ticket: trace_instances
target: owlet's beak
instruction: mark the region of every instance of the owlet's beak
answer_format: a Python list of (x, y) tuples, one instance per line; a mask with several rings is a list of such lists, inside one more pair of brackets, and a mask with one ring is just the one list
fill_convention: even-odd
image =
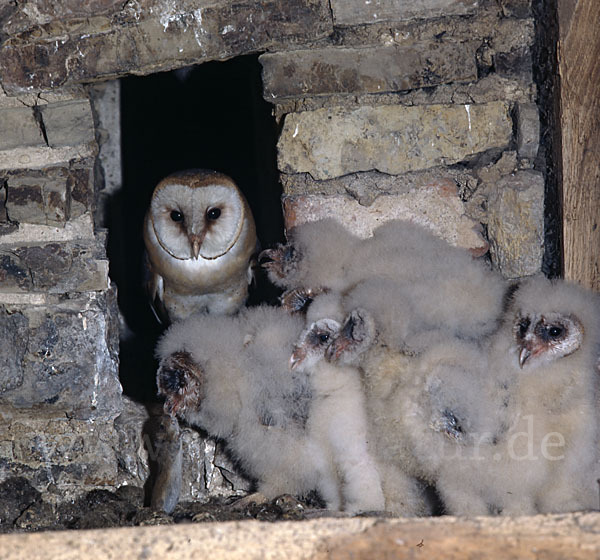
[(528, 344), (526, 344), (520, 349), (519, 356), (519, 365), (522, 369), (524, 365), (528, 359), (531, 355), (531, 349), (530, 349)]
[(306, 355), (306, 349), (301, 346), (295, 346), (292, 354), (290, 358), (289, 365), (290, 369), (293, 370), (305, 359)]
[(523, 368), (528, 360), (537, 356), (545, 350), (545, 346), (538, 338), (532, 337), (528, 337), (520, 343), (519, 357), (519, 364), (520, 368)]

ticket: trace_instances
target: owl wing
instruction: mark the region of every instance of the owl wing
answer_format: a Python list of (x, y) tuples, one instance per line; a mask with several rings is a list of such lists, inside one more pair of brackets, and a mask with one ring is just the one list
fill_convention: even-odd
[(153, 270), (147, 253), (145, 251), (143, 263), (143, 282), (145, 290), (148, 296), (150, 307), (159, 324), (169, 324), (168, 314), (164, 302), (164, 282), (162, 277)]

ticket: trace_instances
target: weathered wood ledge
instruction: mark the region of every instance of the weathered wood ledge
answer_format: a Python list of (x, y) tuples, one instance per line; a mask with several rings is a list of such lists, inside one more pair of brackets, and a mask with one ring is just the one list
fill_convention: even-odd
[(571, 514), (513, 518), (495, 517), (461, 518), (449, 517), (409, 519), (354, 518), (350, 519), (325, 518), (307, 521), (270, 523), (254, 521), (176, 525), (98, 530), (11, 534), (0, 536), (0, 548), (4, 560), (45, 558), (62, 559), (106, 559), (137, 558), (166, 560), (209, 557), (213, 559), (293, 559), (442, 558), (446, 560), (471, 558), (568, 559), (598, 558), (600, 554), (600, 513), (575, 513)]

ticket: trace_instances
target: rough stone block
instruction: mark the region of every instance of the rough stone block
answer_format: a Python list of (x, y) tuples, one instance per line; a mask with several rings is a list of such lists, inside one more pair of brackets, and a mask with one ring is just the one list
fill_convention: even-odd
[[(4, 377), (11, 374), (2, 372), (0, 407), (7, 409), (11, 408), (27, 416), (39, 411), (47, 416), (87, 419), (114, 419), (121, 411), (121, 388), (118, 378), (118, 337), (116, 301), (110, 292), (89, 294), (50, 305), (36, 306), (16, 306), (4, 305), (0, 310), (0, 347), (6, 350), (2, 359), (12, 370), (14, 382)], [(19, 338), (16, 344), (13, 328), (17, 329)]]
[(525, 170), (503, 178), (497, 184), (495, 189), (491, 189), (488, 199), (488, 231), (492, 261), (494, 265), (506, 278), (517, 278), (538, 273), (541, 269), (543, 254), (544, 226), (544, 178), (539, 172)]
[[(251, 483), (239, 474), (236, 468), (228, 457), (222, 444), (203, 436), (197, 431), (191, 428), (182, 426), (181, 433), (183, 466), (182, 471), (183, 477), (180, 501), (190, 501), (205, 502), (214, 497), (225, 497), (240, 496), (251, 490)], [(124, 398), (124, 411), (115, 421), (115, 429), (120, 438), (117, 453), (121, 470), (122, 483), (138, 486), (146, 484), (150, 471), (150, 464), (157, 458), (157, 452), (152, 435), (153, 426), (157, 424), (162, 411), (158, 407), (148, 412), (145, 407)]]
[(96, 235), (91, 214), (87, 212), (76, 218), (65, 223), (63, 227), (24, 223), (19, 224), (18, 228), (6, 232), (0, 229), (0, 245), (19, 246), (36, 242), (41, 244), (46, 243), (59, 243), (68, 241), (95, 240)]
[(517, 103), (515, 112), (517, 151), (519, 157), (531, 159), (536, 158), (540, 140), (540, 124), (538, 108), (536, 104), (532, 103)]
[(94, 124), (89, 100), (83, 99), (50, 104), (42, 106), (40, 110), (47, 137), (48, 145), (52, 148), (82, 144), (86, 144), (94, 141)]
[(7, 182), (8, 192), (6, 207), (10, 221), (44, 224), (63, 225), (69, 219), (70, 211), (70, 194), (67, 189), (67, 180), (55, 173), (54, 177), (48, 176), (43, 177), (39, 174), (31, 174), (9, 177)]
[(499, 0), (498, 4), (499, 4), (505, 17), (524, 18), (531, 16), (532, 10), (532, 4), (531, 0)]
[(434, 105), (409, 107), (393, 105), (381, 106), (365, 106), (352, 110), (337, 107), (287, 115), (278, 144), (278, 165), (280, 170), (287, 173), (308, 172), (316, 179), (327, 179), (358, 171), (377, 170), (392, 174), (456, 163), (478, 153), (494, 148), (505, 148), (512, 139), (512, 125), (506, 102), (494, 102), (480, 105)]
[(108, 289), (108, 263), (102, 243), (52, 243), (44, 245), (10, 248), (0, 245), (0, 291), (33, 291), (47, 293), (102, 291)]
[(64, 166), (76, 161), (81, 161), (95, 156), (97, 151), (97, 144), (94, 142), (83, 145), (59, 147), (54, 149), (44, 145), (44, 147), (22, 147), (5, 150), (0, 151), (0, 171), (6, 170), (37, 169), (41, 169), (57, 165)]
[(51, 167), (38, 170), (13, 171), (8, 174), (7, 183), (7, 194), (6, 209), (10, 220), (22, 223), (54, 225), (64, 226), (67, 221), (78, 217), (92, 208), (94, 195), (93, 178), (93, 161), (89, 160), (72, 164), (70, 167)]
[(35, 118), (33, 110), (28, 107), (12, 108), (0, 109), (0, 150), (7, 150), (19, 147), (41, 146), (45, 146), (45, 142), (39, 125)]
[(113, 490), (119, 482), (118, 445), (118, 436), (113, 428), (112, 422), (94, 422), (63, 417), (51, 419), (30, 417), (11, 418), (6, 416), (0, 420), (0, 472), (7, 472), (14, 476), (24, 476), (34, 488), (43, 493), (47, 501), (58, 503), (75, 498), (94, 488), (103, 487)]
[(260, 59), (263, 69), (264, 97), (271, 102), (279, 98), (336, 93), (379, 93), (411, 89), (451, 82), (467, 82), (477, 79), (476, 43), (425, 42), (407, 46), (386, 46), (356, 49), (352, 48), (330, 48), (307, 50), (300, 50), (262, 55)]
[(481, 224), (466, 216), (463, 202), (459, 199), (455, 182), (445, 179), (440, 180), (400, 194), (378, 196), (370, 206), (363, 206), (356, 199), (343, 195), (329, 196), (315, 195), (293, 196), (283, 196), (285, 225), (287, 229), (306, 222), (324, 218), (332, 217), (343, 223), (355, 233), (363, 237), (368, 237), (376, 227), (392, 219), (406, 220), (423, 225), (445, 240), (454, 245), (466, 248), (476, 256), (484, 255), (488, 249), (488, 245), (481, 232)]
[(430, 18), (473, 13), (478, 7), (478, 0), (336, 0), (331, 0), (331, 4), (335, 25), (346, 26), (375, 23), (381, 21), (398, 21), (422, 18)]
[(50, 22), (40, 25), (32, 24), (30, 28), (13, 37), (0, 48), (0, 68), (4, 89), (12, 93), (59, 87), (66, 83), (79, 82), (131, 73), (148, 73), (175, 68), (208, 60), (222, 59), (284, 45), (288, 46), (327, 36), (333, 29), (328, 1), (324, 0), (236, 0), (203, 2), (201, 7), (195, 0), (176, 2), (169, 0), (140, 0), (126, 3), (115, 17), (106, 16), (66, 19), (59, 25)]

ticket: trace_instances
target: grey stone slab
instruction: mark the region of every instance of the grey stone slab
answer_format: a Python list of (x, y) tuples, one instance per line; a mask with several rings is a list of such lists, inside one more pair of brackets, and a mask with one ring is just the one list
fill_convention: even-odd
[(287, 115), (278, 144), (278, 167), (285, 173), (309, 173), (316, 179), (327, 179), (355, 172), (374, 169), (387, 173), (396, 174), (464, 161), (475, 154), (494, 148), (505, 148), (512, 139), (512, 122), (508, 113), (508, 105), (502, 101), (478, 105), (435, 105), (408, 107), (395, 105), (379, 106), (364, 106), (354, 110), (339, 108), (322, 109)]
[(457, 15), (461, 15), (473, 13), (477, 9), (479, 2), (475, 0), (330, 0), (335, 24), (345, 26), (374, 23), (382, 21), (400, 21), (421, 18), (430, 18)]
[(516, 130), (517, 152), (519, 157), (531, 159), (535, 158), (539, 149), (540, 137), (540, 123), (538, 107), (535, 103), (517, 103), (515, 113)]
[(516, 278), (540, 273), (543, 257), (544, 225), (544, 179), (542, 174), (531, 170), (525, 170), (502, 178), (498, 182), (495, 189), (491, 189), (488, 198), (488, 233), (490, 245), (490, 252), (494, 265), (507, 278)]
[(284, 98), (335, 93), (380, 93), (405, 90), (451, 82), (468, 82), (477, 79), (476, 56), (477, 43), (424, 42), (408, 46), (385, 46), (365, 48), (326, 48), (307, 50), (300, 50), (262, 55), (260, 59), (263, 69), (264, 97), (268, 101)]
[[(79, 298), (52, 305), (29, 306), (5, 305), (0, 309), (0, 346), (6, 350), (3, 360), (11, 366), (16, 377), (21, 382), (8, 385), (0, 394), (0, 406), (14, 409), (27, 416), (42, 413), (49, 417), (89, 419), (114, 419), (121, 411), (121, 388), (118, 378), (118, 330), (114, 322), (117, 316), (115, 297), (109, 293), (91, 293)], [(18, 326), (19, 344), (14, 344), (14, 334), (10, 331), (13, 326)]]
[(89, 100), (83, 99), (45, 105), (40, 108), (49, 147), (54, 148), (68, 146), (75, 146), (79, 144), (87, 144), (94, 141), (94, 124)]
[(102, 291), (108, 289), (108, 264), (103, 245), (98, 243), (71, 242), (73, 243), (53, 243), (15, 248), (0, 246), (0, 291), (28, 291), (55, 294), (70, 292)]
[(5, 414), (0, 421), (0, 449), (5, 449), (4, 453), (0, 452), (0, 469), (10, 472), (12, 476), (24, 476), (33, 487), (44, 495), (44, 499), (50, 503), (59, 503), (72, 500), (93, 489), (103, 488), (114, 489), (119, 484), (118, 436), (113, 427), (113, 422), (92, 422), (85, 420), (64, 417), (60, 418), (49, 418), (19, 416), (11, 417)]
[(45, 146), (46, 145), (40, 128), (34, 116), (33, 110), (28, 107), (17, 107), (13, 108), (0, 109), (0, 150), (7, 150), (19, 147)]

